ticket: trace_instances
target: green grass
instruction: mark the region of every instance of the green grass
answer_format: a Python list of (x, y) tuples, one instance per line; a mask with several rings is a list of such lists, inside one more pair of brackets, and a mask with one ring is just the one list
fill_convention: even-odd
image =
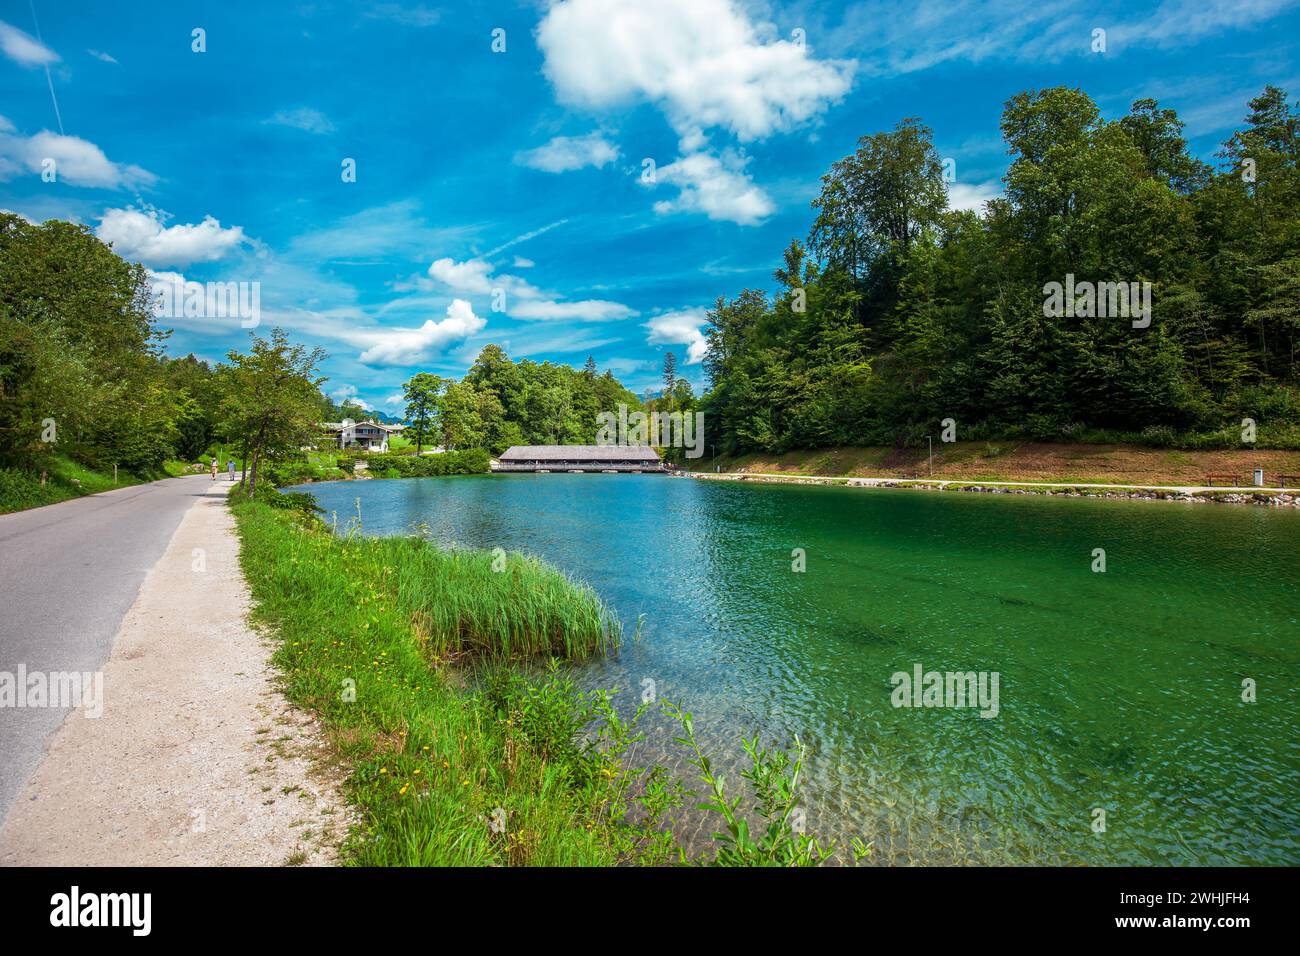
[[(599, 652), (618, 640), (618, 624), (594, 593), (541, 562), (517, 555), (442, 550), (420, 539), (380, 539), (338, 535), (299, 511), (236, 499), (233, 504), (242, 541), (241, 560), (257, 606), (256, 617), (280, 638), (274, 661), (283, 669), (286, 694), (321, 717), (336, 758), (350, 769), (346, 790), (361, 820), (345, 851), (347, 862), (363, 865), (604, 865), (665, 859), (664, 837), (628, 824), (626, 795), (634, 780), (654, 794), (655, 782), (623, 767), (620, 724), (603, 695), (581, 695), (557, 672), (544, 680), (525, 680), (509, 662), (548, 656), (576, 657)], [(603, 728), (589, 744), (581, 731), (599, 717)]]
[(96, 471), (65, 456), (53, 455), (44, 463), (47, 474), (46, 484), (42, 487), (39, 470), (0, 469), (0, 513), (8, 513), (46, 505), (86, 495), (142, 483), (163, 475), (137, 476), (120, 469), (115, 482), (111, 468), (106, 471)]

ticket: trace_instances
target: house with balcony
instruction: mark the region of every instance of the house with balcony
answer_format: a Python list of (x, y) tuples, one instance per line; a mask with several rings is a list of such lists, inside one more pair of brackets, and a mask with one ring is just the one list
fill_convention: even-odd
[(388, 440), (390, 435), (397, 434), (402, 430), (401, 426), (392, 426), (372, 421), (355, 422), (349, 419), (336, 423), (325, 423), (324, 427), (339, 450), (363, 451), (383, 453), (388, 452)]

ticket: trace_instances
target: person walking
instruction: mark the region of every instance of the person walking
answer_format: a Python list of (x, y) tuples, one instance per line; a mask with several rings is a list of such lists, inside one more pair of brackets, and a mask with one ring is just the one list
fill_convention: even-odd
[(218, 459), (214, 456), (211, 460), (211, 476), (213, 481), (217, 480), (218, 470)]
[(233, 482), (235, 479), (235, 475), (236, 467), (233, 459), (228, 459), (227, 464), (227, 468), (229, 480)]

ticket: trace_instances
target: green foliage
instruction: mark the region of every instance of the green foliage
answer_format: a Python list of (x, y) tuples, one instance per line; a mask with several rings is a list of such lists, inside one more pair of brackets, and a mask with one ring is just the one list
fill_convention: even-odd
[[(1144, 436), (1143, 441), (1218, 448), (1245, 416), (1257, 420), (1261, 447), (1288, 447), (1300, 419), (1300, 370), (1295, 349), (1300, 323), (1300, 155), (1296, 107), (1272, 86), (1251, 102), (1247, 125), (1226, 142), (1218, 171), (1187, 155), (1179, 117), (1149, 98), (1136, 101), (1128, 115), (1109, 122), (1085, 93), (1067, 87), (1024, 92), (1008, 100), (1000, 127), (1012, 155), (1004, 196), (982, 213), (943, 211), (942, 177), (928, 129), (914, 120), (867, 138), (824, 177), (809, 240), (813, 262), (796, 241), (786, 250), (774, 295), (753, 288), (717, 301), (708, 314), (706, 369), (712, 387), (703, 399), (708, 443), (728, 456), (834, 445), (919, 445), (952, 417), (965, 437), (1072, 439), (1099, 432)], [(1044, 314), (1044, 284), (1065, 281), (1067, 273), (1082, 281), (1151, 282), (1153, 311), (1151, 327), (1134, 329), (1126, 317), (1051, 317)]]
[(46, 473), (46, 482), (42, 486), (40, 470), (32, 470), (0, 468), (0, 513), (18, 511), (139, 483), (157, 476), (153, 471), (139, 477), (120, 468), (115, 479), (111, 468), (101, 473), (67, 456), (55, 454), (42, 459), (41, 467)]
[(165, 336), (154, 328), (144, 267), (121, 260), (85, 226), (52, 220), (39, 226), (7, 212), (0, 215), (0, 465), (38, 470), (52, 455), (62, 454), (101, 468), (114, 465), (141, 472), (159, 468), (179, 438), (180, 426), (194, 411), (187, 394), (165, 387), (158, 349)]
[(376, 477), (424, 477), (453, 475), (487, 474), (490, 470), (489, 455), (483, 449), (470, 448), (460, 451), (417, 456), (388, 454), (370, 455), (367, 459), (369, 472)]
[[(804, 832), (802, 822), (797, 821), (799, 800), (798, 791), (805, 750), (801, 742), (795, 739), (796, 754), (793, 758), (783, 750), (762, 747), (758, 736), (743, 740), (743, 747), (752, 763), (741, 775), (753, 789), (753, 815), (761, 822), (755, 831), (741, 806), (742, 797), (728, 797), (723, 778), (715, 772), (712, 760), (704, 753), (695, 736), (692, 715), (667, 701), (663, 709), (667, 715), (678, 721), (684, 733), (676, 741), (689, 749), (691, 762), (709, 790), (701, 807), (721, 818), (725, 829), (712, 835), (719, 845), (711, 865), (805, 867), (818, 865), (830, 857), (833, 847), (822, 847), (816, 838)], [(870, 848), (856, 838), (850, 847), (855, 863), (868, 854)]]

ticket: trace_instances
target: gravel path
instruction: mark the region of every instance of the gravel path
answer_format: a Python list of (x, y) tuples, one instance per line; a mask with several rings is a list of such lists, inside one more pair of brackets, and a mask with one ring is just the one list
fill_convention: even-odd
[(352, 819), (338, 791), (338, 774), (324, 765), (320, 730), (309, 716), (290, 706), (276, 688), (270, 644), (247, 624), (249, 597), (238, 563), (238, 540), (224, 498), (230, 485), (183, 478), (199, 493), (122, 621), (103, 671), (103, 712), (96, 720), (80, 709), (67, 717), (0, 828), (0, 865), (263, 865), (331, 863)]

